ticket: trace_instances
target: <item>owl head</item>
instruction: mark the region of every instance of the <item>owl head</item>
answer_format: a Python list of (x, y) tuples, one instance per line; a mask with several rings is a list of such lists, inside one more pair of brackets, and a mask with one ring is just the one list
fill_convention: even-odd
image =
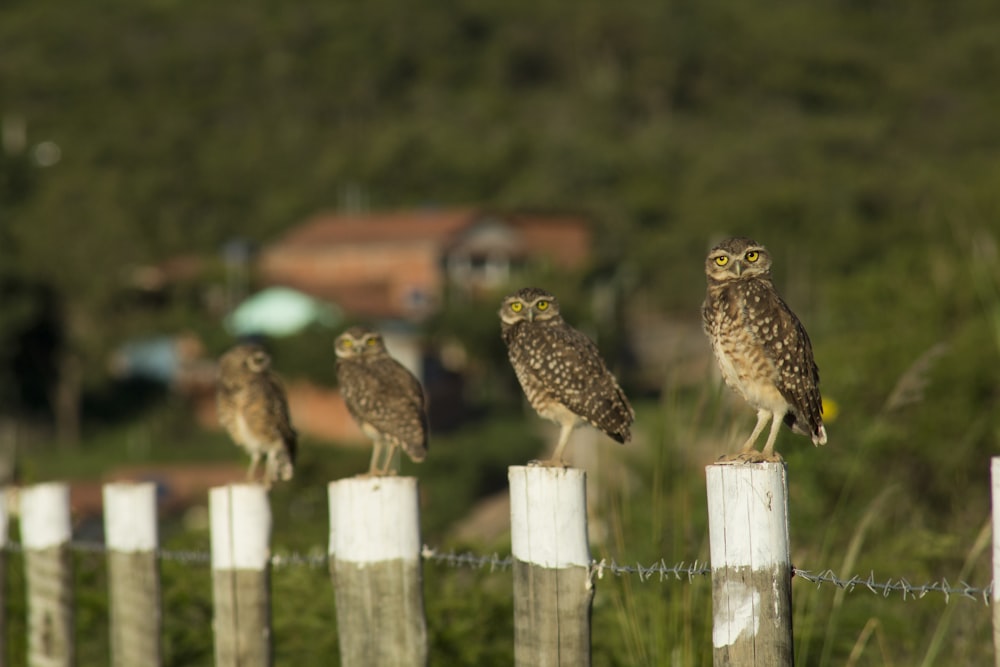
[(337, 337), (334, 344), (336, 356), (341, 359), (355, 359), (385, 353), (384, 342), (381, 335), (375, 330), (361, 326), (353, 326)]
[(233, 347), (220, 358), (219, 367), (221, 374), (229, 376), (265, 372), (271, 367), (271, 357), (260, 345), (253, 343), (245, 343)]
[(705, 270), (710, 282), (720, 283), (744, 279), (769, 278), (772, 261), (769, 253), (765, 247), (746, 237), (734, 237), (725, 240), (714, 247), (709, 253), (706, 260)]
[(509, 326), (522, 321), (534, 322), (559, 321), (561, 318), (558, 301), (553, 295), (542, 289), (531, 287), (520, 290), (504, 299), (499, 314), (503, 324)]

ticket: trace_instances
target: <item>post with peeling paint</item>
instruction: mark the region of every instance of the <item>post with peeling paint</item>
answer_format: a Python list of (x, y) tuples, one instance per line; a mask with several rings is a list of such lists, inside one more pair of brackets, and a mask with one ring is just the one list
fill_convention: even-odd
[(330, 532), (329, 549), (330, 573), (334, 585), (340, 662), (343, 667), (377, 665), (391, 667), (424, 667), (428, 662), (428, 636), (423, 597), (418, 483), (414, 477), (378, 477), (360, 476), (329, 483)]
[(28, 651), (27, 664), (31, 667), (69, 667), (74, 664), (72, 563), (69, 548), (71, 537), (71, 526), (69, 488), (65, 483), (45, 483), (23, 488), (20, 494), (20, 520), (21, 540), (24, 548), (28, 605)]
[(1000, 582), (1000, 541), (1000, 457), (992, 457), (991, 462), (992, 523), (993, 557), (992, 613), (993, 629), (993, 640), (995, 657), (994, 662), (996, 667), (1000, 667)]
[(725, 463), (710, 465), (706, 467), (713, 599), (713, 663), (715, 667), (732, 666), (787, 667), (793, 665), (791, 606), (791, 581), (787, 513), (787, 480), (785, 464), (777, 462), (762, 463)]
[(515, 665), (519, 667), (561, 666), (584, 667), (591, 665), (591, 610), (594, 591), (591, 578), (586, 506), (586, 473), (580, 469), (534, 466), (511, 466), (509, 470), (513, 572)]
[(270, 557), (271, 513), (266, 490), (259, 484), (234, 484), (210, 489), (209, 496), (213, 593), (213, 627), (215, 642), (215, 666), (220, 667), (269, 667), (273, 661), (271, 633), (270, 584)]

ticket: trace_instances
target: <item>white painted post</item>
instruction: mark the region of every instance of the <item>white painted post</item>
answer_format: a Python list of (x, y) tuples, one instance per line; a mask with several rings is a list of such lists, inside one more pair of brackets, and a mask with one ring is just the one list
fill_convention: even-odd
[(23, 488), (20, 494), (20, 521), (21, 539), (24, 550), (28, 604), (28, 664), (33, 667), (69, 667), (74, 664), (72, 567), (69, 549), (71, 530), (69, 487), (63, 483), (45, 483)]
[(7, 558), (9, 519), (8, 493), (11, 489), (0, 486), (0, 667), (7, 667), (7, 631), (6, 616), (7, 594)]
[(161, 628), (161, 590), (156, 551), (158, 547), (156, 488), (154, 483), (114, 483), (103, 486), (104, 516), (109, 578), (111, 664), (115, 667), (150, 666), (161, 664), (160, 632)]
[(215, 663), (217, 667), (269, 667), (272, 663), (270, 596), (270, 559), (271, 513), (265, 488), (258, 484), (234, 484), (228, 486), (212, 488), (209, 495), (214, 616), (213, 627), (215, 638)]
[(330, 527), (329, 553), (331, 574), (335, 591), (340, 658), (342, 667), (358, 667), (372, 665), (391, 667), (424, 667), (428, 660), (428, 640), (423, 598), (418, 484), (414, 477), (355, 477), (332, 482), (329, 487)]
[(996, 667), (1000, 667), (1000, 457), (992, 457), (991, 463), (992, 528), (993, 552), (992, 616), (993, 624), (994, 662)]
[(716, 667), (732, 665), (766, 667), (790, 667), (793, 663), (791, 612), (791, 569), (789, 551), (787, 513), (787, 477), (784, 463), (714, 464), (706, 467), (713, 596), (713, 662)]
[(591, 661), (590, 618), (594, 591), (591, 578), (586, 505), (586, 473), (581, 469), (535, 466), (511, 466), (508, 471), (511, 503), (511, 528), (515, 625), (515, 663), (518, 667), (553, 666), (589, 666)]

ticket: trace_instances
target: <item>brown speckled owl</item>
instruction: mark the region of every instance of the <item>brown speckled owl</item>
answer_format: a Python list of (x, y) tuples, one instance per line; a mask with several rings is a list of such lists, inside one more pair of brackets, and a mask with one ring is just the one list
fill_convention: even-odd
[(562, 429), (552, 458), (543, 464), (564, 466), (563, 454), (574, 427), (587, 423), (621, 443), (631, 440), (630, 427), (634, 420), (634, 413), (623, 391), (604, 363), (595, 344), (585, 335), (567, 324), (560, 315), (559, 304), (554, 296), (539, 288), (524, 288), (504, 299), (500, 310), (501, 330), (511, 363), (529, 402), (539, 415), (558, 424)]
[[(401, 364), (390, 356), (379, 332), (360, 326), (353, 326), (343, 333), (335, 340), (336, 373), (340, 391), (350, 413), (366, 435), (372, 439), (374, 448), (369, 470), (370, 475), (388, 475), (395, 448), (402, 448), (415, 463), (425, 460), (428, 447), (428, 430), (423, 390), (418, 380)], [(379, 463), (384, 454), (384, 463)]]
[[(809, 338), (803, 326), (776, 291), (770, 274), (771, 258), (765, 247), (748, 238), (737, 237), (724, 240), (709, 252), (705, 265), (708, 287), (703, 309), (703, 323), (726, 383), (740, 394), (757, 412), (757, 423), (741, 450), (733, 459), (751, 461), (781, 460), (774, 452), (774, 444), (782, 421), (795, 432), (810, 437), (815, 445), (826, 444), (827, 436), (822, 420), (822, 408), (818, 373)], [(772, 428), (761, 453), (754, 450), (754, 443), (770, 419)]]
[(253, 480), (255, 471), (261, 457), (266, 456), (265, 472), (262, 481), (267, 488), (277, 479), (288, 480), (292, 478), (298, 438), (290, 423), (288, 405), (284, 390), (271, 368), (271, 357), (257, 344), (241, 344), (231, 349), (220, 358), (216, 394), (219, 420), (234, 441), (248, 452), (252, 458), (246, 478)]

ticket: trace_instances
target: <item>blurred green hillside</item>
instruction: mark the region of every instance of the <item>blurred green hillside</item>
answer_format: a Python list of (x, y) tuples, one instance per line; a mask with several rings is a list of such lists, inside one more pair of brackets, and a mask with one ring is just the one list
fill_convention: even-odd
[[(469, 203), (515, 207), (573, 207), (594, 216), (600, 231), (595, 271), (617, 266), (630, 289), (648, 292), (660, 308), (692, 314), (702, 298), (701, 258), (712, 241), (732, 231), (756, 236), (776, 254), (779, 284), (821, 336), (856, 336), (898, 328), (927, 340), (892, 347), (906, 357), (983, 310), (970, 273), (989, 271), (1000, 203), (1000, 85), (999, 12), (991, 1), (769, 3), (764, 9), (731, 2), (585, 2), (568, 9), (552, 3), (448, 2), (424, 6), (378, 0), (361, 5), (304, 3), (276, 8), (266, 3), (108, 2), (61, 8), (9, 2), (0, 9), (0, 108), (7, 137), (0, 176), (0, 282), (7, 306), (0, 327), (1, 350), (31, 325), (50, 324), (65, 376), (79, 362), (88, 381), (100, 383), (102, 353), (126, 337), (167, 326), (202, 326), (175, 309), (151, 316), (122, 298), (127, 270), (182, 254), (219, 257), (223, 243), (236, 237), (263, 244), (305, 216), (359, 194), (372, 209)], [(38, 401), (11, 386), (11, 352), (5, 352), (0, 379), (5, 406)], [(927, 311), (942, 314), (920, 327), (899, 326)]]
[[(826, 395), (839, 406), (823, 450), (785, 432), (777, 444), (790, 466), (793, 558), (798, 567), (929, 580), (945, 576), (989, 583), (989, 556), (972, 548), (989, 511), (988, 462), (1000, 447), (1000, 10), (993, 0), (902, 0), (739, 3), (723, 0), (542, 1), (299, 3), (94, 0), (0, 3), (0, 419), (62, 425), (55, 435), (83, 445), (59, 464), (54, 445), (39, 443), (27, 467), (37, 477), (112, 461), (122, 432), (148, 422), (154, 435), (174, 433), (156, 421), (173, 409), (120, 392), (107, 373), (107, 354), (126, 339), (165, 332), (194, 331), (216, 352), (229, 342), (217, 319), (206, 317), (199, 284), (182, 285), (170, 304), (149, 307), (128, 288), (133, 269), (183, 255), (210, 258), (206, 281), (224, 285), (223, 244), (236, 238), (262, 245), (315, 211), (361, 200), (372, 209), (464, 204), (577, 210), (594, 218), (598, 242), (586, 284), (613, 283), (624, 298), (625, 315), (609, 340), (627, 340), (641, 310), (696, 323), (704, 292), (703, 257), (714, 240), (741, 233), (767, 244), (775, 258), (776, 284), (811, 332)], [(695, 385), (668, 371), (658, 392), (640, 402), (637, 445), (626, 451), (601, 441), (602, 456), (623, 460), (629, 471), (594, 502), (606, 535), (595, 555), (637, 560), (707, 558), (702, 466), (735, 445), (752, 425), (752, 415), (706, 376)], [(884, 600), (802, 586), (795, 587), (797, 660), (804, 665), (988, 664), (990, 658), (989, 609), (966, 600)], [(708, 589), (605, 582), (597, 589), (595, 665), (707, 665)], [(503, 484), (503, 466), (524, 461), (502, 443), (530, 431), (536, 419), (504, 405), (490, 415), (523, 425), (480, 424), (442, 440), (468, 459), (427, 461), (428, 521), (442, 541), (459, 508)], [(461, 622), (478, 610), (508, 619), (502, 587), (490, 579), (471, 611), (454, 599), (427, 603), (457, 624), (432, 628), (439, 651), (454, 664), (509, 664), (509, 637)], [(177, 665), (209, 659), (203, 648), (177, 648)], [(313, 472), (316, 481), (352, 470), (353, 459)], [(447, 572), (430, 574), (444, 591), (464, 590)], [(496, 663), (470, 647), (498, 646)]]

